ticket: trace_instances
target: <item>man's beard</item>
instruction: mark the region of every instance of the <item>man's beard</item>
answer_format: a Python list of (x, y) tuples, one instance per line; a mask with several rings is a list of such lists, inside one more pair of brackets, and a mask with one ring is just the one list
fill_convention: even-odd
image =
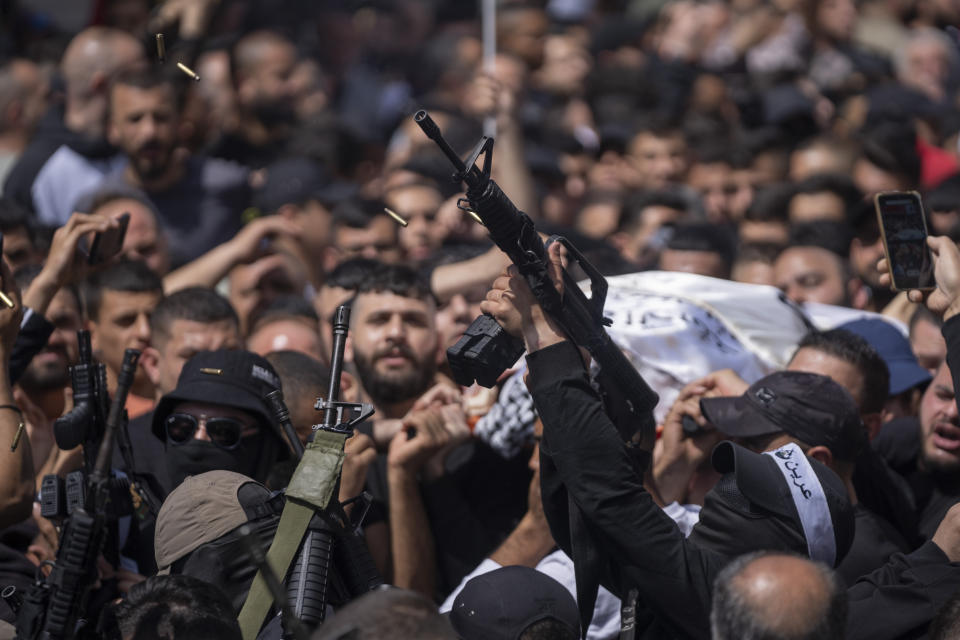
[(28, 392), (39, 392), (65, 388), (70, 382), (70, 375), (68, 366), (63, 361), (42, 365), (34, 361), (30, 363), (18, 381), (19, 385)]
[(922, 446), (920, 456), (923, 469), (930, 473), (936, 477), (945, 477), (956, 478), (960, 473), (960, 459), (945, 460), (928, 455), (926, 448)]
[(161, 149), (159, 145), (155, 144), (146, 144), (134, 153), (128, 154), (131, 162), (138, 177), (143, 180), (154, 180), (163, 176), (169, 168), (172, 154), (172, 149), (165, 149), (163, 154), (149, 159), (142, 157), (140, 152), (147, 148), (154, 149)]
[[(429, 358), (425, 360), (420, 359), (405, 345), (375, 352), (372, 357), (354, 350), (354, 361), (362, 386), (376, 405), (384, 406), (406, 401), (418, 397), (431, 386), (436, 372), (436, 364)], [(376, 360), (397, 349), (415, 365), (411, 372), (393, 372), (384, 374), (376, 370)]]

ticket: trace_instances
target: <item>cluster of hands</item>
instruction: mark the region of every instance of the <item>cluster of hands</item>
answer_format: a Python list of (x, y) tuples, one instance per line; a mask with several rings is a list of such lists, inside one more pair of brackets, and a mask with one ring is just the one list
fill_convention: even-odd
[(428, 482), (438, 479), (445, 474), (444, 464), (448, 453), (471, 437), (471, 432), (464, 406), (463, 396), (460, 390), (446, 383), (438, 383), (421, 396), (404, 417), (398, 420), (385, 421), (383, 428), (374, 427), (374, 437), (357, 431), (347, 440), (341, 481), (340, 500), (344, 501), (357, 495), (362, 491), (369, 466), (373, 463), (379, 450), (386, 449), (388, 470), (392, 473), (399, 473)]

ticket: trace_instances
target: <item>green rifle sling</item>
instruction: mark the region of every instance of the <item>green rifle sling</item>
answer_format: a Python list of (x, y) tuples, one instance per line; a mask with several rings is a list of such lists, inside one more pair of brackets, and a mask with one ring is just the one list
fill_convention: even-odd
[[(344, 457), (344, 444), (350, 434), (316, 430), (312, 441), (307, 446), (303, 456), (294, 473), (286, 492), (287, 500), (276, 532), (266, 557), (268, 564), (280, 580), (284, 579), (314, 514), (327, 508), (334, 496)], [(241, 628), (243, 640), (255, 640), (274, 600), (259, 570), (254, 579), (238, 619)]]

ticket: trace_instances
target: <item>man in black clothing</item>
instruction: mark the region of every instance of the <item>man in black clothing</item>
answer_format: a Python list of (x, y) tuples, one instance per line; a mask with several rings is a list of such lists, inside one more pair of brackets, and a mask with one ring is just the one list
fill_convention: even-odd
[[(867, 436), (858, 409), (849, 393), (833, 380), (823, 375), (798, 371), (785, 371), (772, 374), (756, 382), (740, 397), (703, 398), (700, 402), (704, 417), (721, 432), (757, 452), (769, 451), (790, 442), (798, 444), (809, 457), (817, 459), (836, 473), (842, 480), (856, 516), (856, 535), (851, 553), (838, 567), (838, 571), (847, 584), (852, 584), (861, 576), (883, 565), (892, 553), (912, 550), (895, 529), (858, 502), (853, 480), (856, 460), (862, 447), (866, 444)], [(769, 404), (757, 405), (754, 399), (761, 396)]]
[(175, 389), (161, 398), (153, 415), (152, 430), (154, 435), (166, 443), (165, 460), (172, 487), (176, 487), (189, 476), (213, 470), (226, 470), (244, 474), (260, 482), (264, 482), (276, 463), (289, 457), (290, 447), (266, 399), (267, 394), (280, 388), (280, 380), (268, 361), (246, 350), (221, 350), (199, 352), (185, 364)]
[[(950, 355), (948, 350), (948, 360), (940, 365), (934, 378), (922, 396), (919, 417), (900, 418), (886, 424), (873, 444), (877, 451), (887, 460), (891, 467), (905, 478), (913, 493), (918, 513), (918, 528), (921, 536), (929, 538), (951, 506), (960, 501), (960, 421), (955, 394), (955, 383), (949, 365)], [(959, 330), (955, 322), (952, 326), (944, 325), (943, 332), (948, 338)]]
[(216, 246), (233, 238), (241, 226), (240, 214), (249, 204), (251, 194), (247, 169), (233, 163), (197, 155), (186, 156), (176, 152), (180, 122), (176, 90), (172, 81), (158, 71), (132, 71), (119, 74), (111, 86), (109, 140), (126, 155), (127, 165), (106, 176), (103, 185), (109, 188), (126, 186), (142, 190), (157, 210), (160, 223), (169, 241), (171, 264), (176, 267), (195, 259)]
[[(698, 526), (687, 540), (644, 489), (634, 463), (589, 380), (582, 353), (571, 344), (557, 324), (545, 316), (514, 267), (494, 283), (483, 305), (509, 332), (524, 338), (528, 351), (528, 385), (545, 428), (541, 445), (541, 488), (546, 513), (555, 540), (566, 551), (584, 540), (571, 534), (567, 509), (571, 503), (581, 510), (596, 561), (576, 568), (599, 573), (602, 584), (623, 598), (634, 587), (640, 592), (639, 626), (647, 637), (709, 637), (707, 618), (713, 579), (723, 564), (749, 548), (810, 552), (833, 536), (806, 532), (803, 520), (776, 513), (770, 496), (797, 483), (775, 483), (758, 472), (762, 465), (781, 464), (785, 455), (757, 455), (730, 443), (719, 444), (712, 458), (718, 471), (732, 471), (707, 496)], [(957, 558), (955, 545), (949, 540), (957, 524), (945, 521), (933, 540), (906, 557), (896, 553), (889, 563), (850, 589), (851, 611), (848, 627), (849, 637), (893, 637), (928, 625), (935, 609), (960, 583), (960, 572), (948, 562)], [(840, 481), (818, 463), (810, 461), (825, 495), (830, 496)], [(555, 244), (550, 253), (555, 282), (560, 282), (560, 248)], [(830, 508), (834, 531), (843, 531), (842, 519)], [(836, 543), (834, 560), (841, 559), (846, 547)], [(799, 454), (790, 464), (807, 459)]]

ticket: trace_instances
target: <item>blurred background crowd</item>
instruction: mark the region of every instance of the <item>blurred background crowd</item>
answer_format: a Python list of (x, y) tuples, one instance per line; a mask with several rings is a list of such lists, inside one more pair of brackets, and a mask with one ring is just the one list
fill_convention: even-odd
[[(112, 391), (125, 347), (145, 351), (128, 405), (134, 451), (164, 495), (201, 467), (167, 463), (159, 400), (183, 387), (184, 364), (200, 351), (245, 348), (270, 360), (304, 439), (318, 418), (313, 409), (330, 356), (330, 320), (337, 305), (352, 299), (355, 313), (345, 395), (374, 402), (379, 416), (349, 447), (342, 498), (366, 486), (376, 497), (367, 534), (374, 558), (389, 581), (441, 602), (485, 558), (534, 567), (555, 549), (539, 503), (534, 411), (516, 376), (499, 394), (453, 384), (444, 354), (473, 320), (492, 283), (509, 262), (458, 204), (464, 192), (449, 163), (412, 120), (413, 112), (427, 108), (457, 152), (465, 156), (485, 132), (494, 134), (493, 178), (544, 234), (563, 233), (607, 276), (659, 270), (776, 287), (791, 301), (883, 313), (894, 321), (898, 338), (866, 336), (888, 361), (891, 384), (859, 408), (880, 420), (916, 420), (931, 377), (948, 375), (939, 318), (880, 284), (883, 246), (871, 196), (883, 190), (920, 190), (931, 234), (960, 241), (960, 3), (950, 0), (504, 0), (495, 3), (495, 53), (484, 48), (479, 3), (446, 0), (0, 0), (0, 222), (4, 258), (22, 292), (22, 305), (51, 324), (49, 339), (10, 391), (26, 422), (30, 458), (9, 467), (1, 539), (8, 567), (52, 558), (57, 533), (29, 510), (42, 473), (67, 471), (79, 461), (54, 443), (51, 424), (63, 411), (78, 328), (90, 328), (95, 354), (106, 365)], [(125, 212), (130, 218), (120, 261), (96, 270), (74, 257), (93, 232), (106, 230)], [(932, 536), (950, 504), (940, 501), (924, 522), (886, 550), (908, 551)], [(152, 540), (130, 543), (129, 580), (157, 570)], [(239, 470), (277, 490), (286, 482), (261, 461)], [(614, 637), (619, 618), (614, 604), (591, 630), (591, 637)], [(695, 505), (704, 494), (686, 486), (670, 499)], [(910, 518), (895, 509), (885, 516), (900, 525)], [(960, 426), (940, 437), (960, 441)]]

